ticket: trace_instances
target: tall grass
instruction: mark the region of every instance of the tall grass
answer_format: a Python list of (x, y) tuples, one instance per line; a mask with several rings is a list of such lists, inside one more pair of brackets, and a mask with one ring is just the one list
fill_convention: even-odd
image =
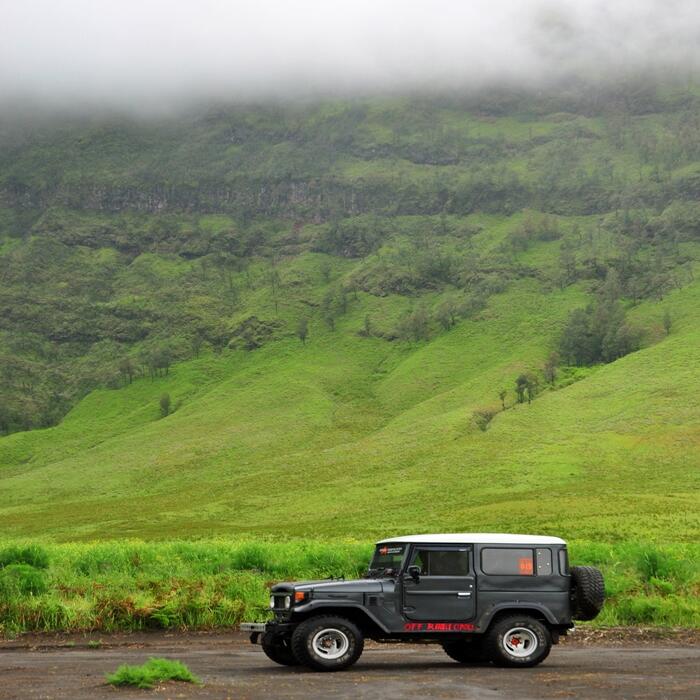
[[(124, 541), (59, 544), (28, 542), (0, 542), (0, 633), (7, 635), (28, 631), (136, 630), (166, 628), (209, 628), (234, 626), (245, 619), (264, 619), (267, 614), (268, 586), (278, 580), (358, 576), (366, 567), (373, 546), (365, 543), (331, 543), (303, 540), (284, 542), (211, 540), (158, 542)], [(569, 547), (572, 564), (591, 564), (603, 568), (609, 600), (595, 625), (643, 624), (700, 627), (700, 546), (691, 544), (655, 546), (646, 544), (573, 542)]]

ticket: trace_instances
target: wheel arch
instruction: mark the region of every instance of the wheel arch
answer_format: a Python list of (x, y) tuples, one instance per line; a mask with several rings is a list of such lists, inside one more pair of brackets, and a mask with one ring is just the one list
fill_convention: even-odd
[(314, 617), (334, 615), (348, 619), (357, 625), (366, 637), (372, 637), (380, 635), (389, 631), (377, 618), (360, 605), (348, 605), (329, 604), (325, 605), (317, 605), (299, 615), (295, 620), (301, 622)]
[(498, 620), (511, 615), (522, 615), (527, 614), (539, 620), (549, 626), (556, 626), (558, 623), (556, 617), (546, 606), (534, 603), (503, 603), (486, 612), (479, 621), (478, 629), (485, 633)]

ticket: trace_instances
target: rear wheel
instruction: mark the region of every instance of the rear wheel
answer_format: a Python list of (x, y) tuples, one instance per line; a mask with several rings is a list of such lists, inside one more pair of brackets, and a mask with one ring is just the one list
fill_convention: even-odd
[(291, 646), (291, 639), (289, 636), (273, 635), (269, 633), (264, 633), (261, 639), (261, 644), (263, 651), (269, 659), (281, 665), (292, 666), (296, 666), (300, 663), (293, 654)]
[(450, 640), (442, 643), (442, 647), (446, 654), (452, 659), (462, 664), (473, 664), (482, 663), (487, 660), (484, 654), (483, 646), (480, 640)]
[(297, 626), (292, 636), (292, 649), (295, 657), (303, 664), (315, 670), (322, 671), (336, 671), (346, 669), (355, 663), (363, 651), (364, 639), (361, 631), (354, 623), (345, 618), (332, 616), (317, 616), (304, 621)]
[(486, 634), (484, 649), (489, 659), (499, 666), (522, 667), (530, 667), (539, 664), (549, 655), (552, 643), (551, 634), (548, 628), (538, 620), (525, 614), (524, 616), (509, 616), (496, 621)]

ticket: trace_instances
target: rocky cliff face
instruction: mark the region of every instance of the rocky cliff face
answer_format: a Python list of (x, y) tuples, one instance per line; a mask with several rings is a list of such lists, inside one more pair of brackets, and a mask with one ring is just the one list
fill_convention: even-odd
[[(460, 183), (437, 183), (423, 184), (395, 182), (388, 180), (361, 180), (346, 182), (334, 179), (292, 180), (262, 180), (241, 178), (232, 183), (201, 183), (197, 185), (105, 185), (94, 183), (63, 185), (41, 188), (18, 184), (0, 186), (0, 206), (44, 210), (51, 207), (108, 212), (132, 211), (150, 213), (169, 211), (225, 213), (242, 217), (267, 216), (303, 220), (316, 223), (367, 213), (382, 215), (402, 215), (467, 214), (477, 210), (489, 213), (510, 213), (527, 205), (556, 213), (587, 215), (609, 210), (610, 196), (606, 188), (590, 183), (582, 183), (573, 194), (567, 185), (545, 191), (513, 179), (497, 181), (475, 177)], [(662, 194), (662, 199), (670, 198), (670, 192)]]

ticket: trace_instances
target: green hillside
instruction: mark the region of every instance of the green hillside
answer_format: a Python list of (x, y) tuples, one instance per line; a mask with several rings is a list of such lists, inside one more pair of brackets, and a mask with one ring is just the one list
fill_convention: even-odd
[(700, 136), (697, 95), (686, 88), (624, 86), (606, 95), (483, 95), (461, 100), (371, 100), (277, 107), (224, 108), (156, 123), (112, 119), (4, 125), (0, 137), (0, 437), (0, 526), (6, 537), (49, 536), (59, 539), (205, 537), (230, 534), (354, 538), (421, 530), (543, 531), (578, 539), (695, 541), (699, 530), (700, 364)]

